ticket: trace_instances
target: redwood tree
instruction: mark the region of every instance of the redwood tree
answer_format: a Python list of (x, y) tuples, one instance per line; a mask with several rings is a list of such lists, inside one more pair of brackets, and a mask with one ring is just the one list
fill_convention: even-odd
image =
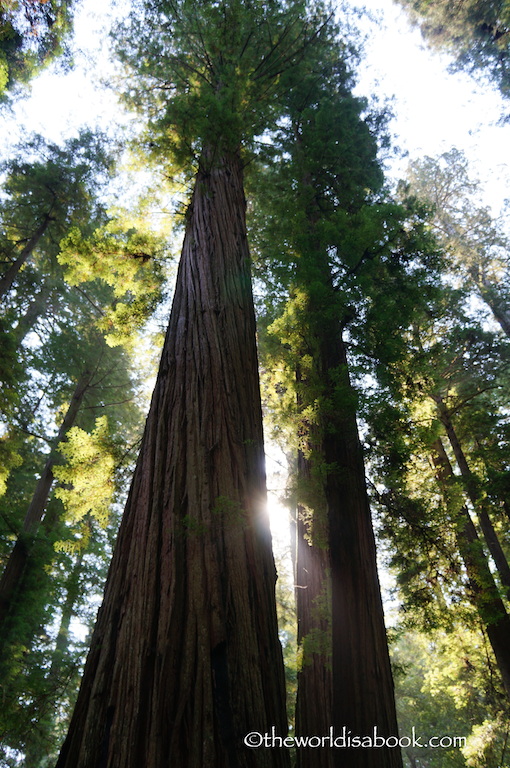
[[(284, 403), (276, 406), (281, 422), (288, 407), (298, 455), (294, 490), (297, 503), (296, 600), (301, 663), (296, 706), (296, 734), (326, 734), (333, 725), (337, 736), (373, 736), (375, 726), (380, 736), (397, 736), (393, 686), (377, 570), (375, 542), (365, 479), (365, 469), (357, 423), (357, 399), (350, 375), (346, 349), (352, 324), (364, 313), (370, 281), (387, 279), (382, 260), (399, 261), (390, 252), (408, 247), (402, 238), (404, 210), (398, 211), (375, 197), (382, 184), (375, 139), (361, 114), (365, 105), (350, 93), (350, 77), (338, 46), (330, 41), (316, 58), (307, 58), (285, 101), (287, 120), (280, 131), (277, 161), (266, 175), (265, 203), (255, 224), (261, 261), (287, 299), (275, 310), (275, 296), (267, 313), (275, 320), (269, 327), (267, 349), (277, 346), (278, 364), (269, 359), (265, 367), (286, 371), (275, 388)], [(346, 740), (345, 748), (299, 750), (296, 763), (301, 768), (401, 766), (399, 748), (349, 749)], [(274, 173), (274, 188), (266, 182)]]
[(243, 185), (243, 145), (264, 128), (279, 74), (295, 60), (309, 36), (298, 5), (230, 2), (198, 4), (188, 2), (154, 3), (132, 24), (125, 57), (139, 70), (139, 90), (132, 99), (151, 101), (151, 148), (172, 150), (175, 159), (198, 158), (170, 321), (146, 429), (73, 719), (58, 764), (58, 768), (197, 766), (285, 766), (288, 758), (284, 749), (249, 749), (243, 739), (249, 731), (286, 731), (285, 698), (282, 655), (278, 639), (274, 593), (275, 573), (267, 518), (264, 511), (265, 483), (261, 409)]

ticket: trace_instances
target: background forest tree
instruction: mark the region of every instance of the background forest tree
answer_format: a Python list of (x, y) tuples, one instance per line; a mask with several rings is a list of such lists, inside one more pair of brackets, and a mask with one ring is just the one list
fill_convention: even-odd
[[(128, 102), (149, 114), (148, 130), (136, 139), (143, 165), (189, 193), (196, 172), (199, 180), (186, 218), (177, 203), (172, 218), (188, 229), (184, 263), (196, 269), (197, 208), (217, 222), (227, 209), (244, 211), (240, 185), (235, 203), (220, 177), (245, 179), (256, 288), (258, 333), (266, 417), (291, 466), (287, 493), (296, 530), (297, 628), (289, 624), (293, 591), (280, 576), (277, 595), (282, 604), (280, 628), (290, 692), (297, 687), (296, 732), (312, 734), (350, 716), (355, 730), (393, 717), (390, 686), (377, 683), (379, 713), (370, 711), (366, 685), (344, 712), (333, 703), (333, 691), (356, 683), (356, 668), (370, 662), (370, 633), (362, 632), (354, 643), (358, 661), (346, 666), (338, 625), (331, 644), (332, 625), (340, 614), (331, 599), (332, 486), (343, 483), (337, 434), (350, 435), (362, 517), (370, 525), (359, 441), (361, 435), (378, 544), (396, 578), (400, 611), (390, 634), (400, 733), (465, 735), (463, 750), (404, 749), (405, 765), (507, 766), (509, 673), (508, 358), (508, 239), (505, 222), (479, 203), (480, 189), (460, 151), (414, 161), (397, 191), (385, 183), (376, 149), (386, 145), (385, 116), (352, 94), (357, 41), (334, 28), (321, 6), (261, 4), (258, 33), (246, 33), (252, 21), (241, 3), (213, 4), (202, 10), (180, 3), (164, 5), (182, 54), (164, 43), (168, 25), (148, 44), (145, 25), (162, 23), (155, 3), (144, 18), (136, 15), (122, 55), (138, 72), (125, 95)], [(72, 628), (92, 626), (141, 432), (139, 330), (161, 305), (169, 241), (148, 226), (161, 200), (136, 200), (129, 211), (106, 206), (106, 187), (116, 173), (112, 147), (101, 137), (85, 132), (61, 145), (32, 137), (3, 166), (0, 292), (2, 296), (0, 498), (2, 578), (0, 585), (0, 660), (2, 765), (53, 766), (71, 714), (88, 637), (77, 637)], [(7, 97), (65, 44), (71, 4), (26, 4), (3, 10)], [(482, 20), (473, 2), (466, 18), (456, 20), (478, 44), (490, 21), (493, 49), (484, 42), (476, 62), (503, 73), (504, 13)], [(235, 523), (237, 508), (229, 493), (215, 496), (212, 543)], [(210, 517), (182, 512), (188, 552), (205, 539)], [(365, 755), (320, 752), (322, 764), (365, 765)], [(272, 564), (264, 543), (265, 582), (255, 578), (263, 602), (272, 592)], [(283, 730), (282, 673), (265, 699), (276, 701)], [(279, 655), (272, 607), (263, 637)], [(295, 755), (298, 766), (319, 764), (316, 750)], [(225, 721), (215, 736), (219, 750), (230, 743)], [(219, 643), (211, 663), (216, 677), (224, 660)], [(373, 548), (369, 558), (376, 604), (378, 587)], [(382, 758), (381, 766), (400, 764), (396, 750)], [(230, 692), (211, 706), (226, 713)], [(145, 760), (144, 725), (140, 720), (138, 743)], [(354, 596), (348, 618), (366, 602)], [(458, 35), (447, 43), (466, 56)], [(240, 242), (245, 239), (242, 217), (237, 219)], [(261, 465), (260, 427), (255, 440)], [(365, 588), (357, 576), (353, 595)], [(213, 193), (219, 205), (206, 208)]]

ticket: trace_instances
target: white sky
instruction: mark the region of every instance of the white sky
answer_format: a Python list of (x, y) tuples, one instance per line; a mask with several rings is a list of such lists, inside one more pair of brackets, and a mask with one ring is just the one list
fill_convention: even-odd
[[(396, 118), (392, 123), (396, 146), (414, 159), (426, 154), (436, 155), (455, 146), (466, 152), (473, 166), (473, 172), (488, 183), (486, 200), (499, 209), (508, 194), (510, 169), (505, 159), (510, 140), (510, 125), (497, 125), (501, 115), (510, 110), (496, 89), (476, 84), (468, 75), (446, 73), (448, 58), (427, 52), (418, 30), (412, 30), (403, 11), (390, 0), (365, 0), (367, 9), (380, 17), (376, 23), (366, 25), (369, 38), (366, 48), (366, 63), (359, 74), (358, 92), (368, 96), (373, 94), (381, 100), (393, 97), (392, 108)], [(76, 125), (86, 123), (110, 130), (120, 119), (113, 97), (99, 88), (101, 76), (108, 73), (107, 40), (109, 0), (82, 0), (82, 10), (77, 13), (76, 46), (84, 52), (78, 55), (76, 70), (66, 75), (46, 72), (31, 85), (32, 97), (19, 102), (12, 117), (5, 116), (3, 122), (4, 152), (30, 131), (37, 131), (55, 141), (76, 131)], [(392, 162), (393, 173), (404, 174), (407, 160), (402, 159)]]
[[(395, 117), (391, 125), (397, 147), (413, 159), (445, 152), (454, 146), (465, 151), (472, 163), (473, 171), (485, 184), (485, 203), (492, 204), (497, 213), (509, 195), (510, 169), (506, 161), (506, 149), (510, 144), (510, 125), (498, 125), (501, 115), (510, 110), (496, 89), (475, 84), (469, 76), (461, 74), (451, 75), (446, 72), (447, 58), (426, 51), (418, 30), (411, 30), (403, 12), (389, 0), (366, 0), (367, 9), (381, 15), (377, 23), (366, 26), (370, 36), (366, 48), (366, 62), (359, 75), (358, 92), (367, 96), (374, 95), (381, 100), (394, 96), (392, 107)], [(108, 72), (106, 31), (109, 25), (107, 13), (111, 0), (84, 0), (76, 22), (77, 47), (85, 53), (78, 55), (76, 71), (63, 75), (48, 71), (31, 84), (31, 98), (19, 101), (11, 115), (0, 112), (0, 129), (3, 135), (3, 155), (8, 155), (10, 147), (34, 130), (55, 141), (76, 133), (76, 127), (82, 124), (113, 130), (119, 119), (113, 97), (99, 88), (100, 77)], [(286, 512), (273, 503), (275, 536), (280, 540), (287, 527)], [(392, 160), (391, 171), (398, 177), (404, 174), (408, 159), (401, 156)]]
[[(428, 155), (437, 155), (454, 147), (464, 150), (470, 161), (474, 174), (486, 183), (486, 201), (498, 210), (509, 195), (510, 169), (506, 160), (510, 137), (510, 125), (499, 125), (502, 115), (510, 113), (510, 103), (505, 103), (497, 89), (487, 84), (476, 83), (472, 77), (463, 73), (450, 74), (447, 70), (450, 59), (446, 56), (427, 50), (418, 29), (412, 29), (404, 12), (390, 0), (366, 0), (367, 9), (382, 14), (383, 21), (368, 27), (370, 38), (366, 48), (366, 65), (360, 73), (358, 91), (367, 96), (373, 93), (380, 98), (394, 96), (392, 107), (396, 117), (391, 126), (397, 135), (396, 145), (414, 159)], [(394, 162), (394, 171), (404, 171), (408, 161)]]

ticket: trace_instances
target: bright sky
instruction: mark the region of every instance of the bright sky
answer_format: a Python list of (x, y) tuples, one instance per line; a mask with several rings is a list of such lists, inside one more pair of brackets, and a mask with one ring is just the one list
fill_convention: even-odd
[[(411, 29), (405, 13), (391, 0), (366, 0), (366, 5), (371, 11), (382, 15), (382, 21), (369, 27), (370, 38), (366, 48), (366, 65), (360, 73), (359, 91), (365, 95), (376, 94), (379, 98), (395, 96), (392, 108), (396, 117), (391, 126), (397, 135), (396, 146), (409, 153), (410, 158), (416, 159), (425, 155), (437, 155), (454, 147), (464, 150), (470, 161), (474, 174), (487, 184), (485, 201), (499, 210), (506, 198), (510, 196), (510, 168), (506, 160), (510, 137), (510, 125), (500, 125), (501, 116), (510, 112), (510, 104), (504, 102), (499, 92), (493, 86), (478, 84), (469, 75), (461, 73), (451, 74), (447, 72), (450, 58), (427, 50), (418, 29)], [(403, 171), (408, 163), (404, 161), (394, 162), (394, 172)]]
[[(391, 126), (396, 136), (395, 145), (414, 159), (426, 154), (435, 155), (457, 146), (468, 154), (475, 173), (490, 182), (486, 199), (499, 209), (507, 195), (510, 179), (510, 169), (506, 161), (506, 149), (510, 143), (510, 125), (497, 125), (502, 113), (510, 110), (496, 89), (478, 85), (466, 74), (447, 74), (448, 58), (426, 51), (418, 30), (411, 30), (404, 12), (390, 0), (366, 0), (367, 9), (380, 17), (376, 23), (367, 25), (369, 40), (366, 47), (366, 63), (359, 75), (359, 91), (365, 95), (375, 94), (378, 99), (394, 97), (392, 108), (396, 116)], [(18, 102), (13, 118), (4, 121), (7, 145), (3, 151), (33, 129), (54, 140), (75, 133), (77, 123), (85, 123), (109, 129), (119, 120), (114, 98), (100, 88), (100, 77), (108, 72), (108, 42), (105, 36), (109, 25), (108, 14), (111, 0), (83, 0), (81, 10), (77, 13), (76, 47), (84, 53), (77, 55), (77, 66), (74, 72), (64, 75), (46, 71), (32, 86), (32, 98)], [(408, 160), (402, 160), (392, 163), (393, 172), (400, 176), (404, 171)]]
[[(473, 171), (486, 185), (485, 203), (492, 204), (498, 213), (510, 189), (510, 169), (506, 160), (507, 148), (510, 144), (510, 125), (499, 125), (502, 114), (510, 109), (495, 89), (478, 85), (467, 75), (446, 73), (448, 59), (426, 51), (418, 30), (411, 30), (404, 14), (391, 0), (366, 0), (366, 7), (381, 18), (367, 28), (370, 37), (366, 47), (366, 63), (359, 75), (358, 91), (366, 96), (375, 95), (379, 100), (394, 97), (392, 108), (395, 115), (392, 125), (396, 147), (413, 159), (442, 153), (455, 146), (465, 151), (472, 163)], [(107, 38), (109, 0), (84, 0), (76, 21), (77, 47), (84, 52), (77, 56), (76, 70), (63, 76), (49, 71), (32, 83), (32, 97), (18, 102), (12, 115), (0, 116), (0, 124), (4, 138), (3, 153), (8, 155), (10, 147), (33, 130), (55, 141), (76, 133), (76, 125), (87, 124), (111, 131), (120, 120), (113, 97), (100, 88), (100, 76), (108, 73)], [(274, 535), (284, 542), (288, 532), (286, 513), (272, 499)], [(404, 174), (408, 159), (400, 155), (391, 162), (392, 173), (398, 177)], [(271, 473), (279, 464), (268, 461), (269, 486), (281, 487), (283, 479)]]

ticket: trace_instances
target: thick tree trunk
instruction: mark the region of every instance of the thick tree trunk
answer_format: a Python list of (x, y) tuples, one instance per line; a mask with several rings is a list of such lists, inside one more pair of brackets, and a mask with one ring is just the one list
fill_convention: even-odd
[[(22, 582), (23, 572), (30, 554), (31, 543), (44, 516), (54, 479), (53, 468), (57, 459), (57, 455), (54, 448), (50, 454), (36, 486), (34, 493), (28, 508), (22, 528), (6, 564), (0, 580), (0, 628), (7, 618), (14, 598)], [(90, 384), (92, 376), (91, 371), (86, 371), (78, 381), (65, 416), (54, 443), (56, 447), (65, 437), (68, 431), (74, 424), (86, 392)]]
[[(310, 382), (305, 382), (303, 397), (311, 385), (311, 399), (306, 404), (314, 408), (316, 425), (302, 425), (318, 467), (303, 466), (302, 475), (315, 471), (317, 488), (312, 493), (312, 525), (317, 525), (328, 554), (316, 546), (301, 551), (308, 564), (307, 582), (312, 588), (310, 601), (302, 600), (306, 629), (317, 630), (317, 624), (310, 621), (317, 609), (317, 598), (324, 593), (325, 571), (330, 585), (331, 605), (327, 631), (331, 633), (331, 662), (323, 655), (316, 655), (312, 664), (297, 681), (305, 687), (302, 694), (298, 686), (298, 712), (307, 705), (312, 712), (302, 716), (310, 727), (321, 727), (320, 731), (302, 735), (329, 735), (331, 725), (340, 744), (318, 757), (315, 749), (299, 749), (300, 766), (329, 765), (339, 768), (402, 768), (400, 747), (385, 747), (379, 742), (375, 748), (349, 746), (349, 739), (378, 736), (398, 738), (394, 691), (377, 567), (375, 542), (365, 478), (365, 470), (356, 417), (356, 397), (350, 383), (345, 344), (342, 337), (341, 318), (326, 252), (315, 239), (314, 220), (310, 217), (308, 258), (296, 268), (297, 287), (307, 295), (306, 317), (301, 332), (308, 357), (313, 358)], [(315, 699), (305, 701), (305, 690), (315, 691)], [(331, 709), (321, 710), (331, 698)], [(298, 602), (298, 623), (302, 619)], [(304, 529), (301, 537), (310, 533)]]
[[(337, 334), (329, 337), (329, 343), (323, 347), (322, 356), (327, 370), (336, 370), (335, 386), (342, 391), (344, 405), (330, 415), (329, 423), (325, 423), (324, 458), (330, 469), (327, 476), (326, 495), (328, 507), (332, 593), (333, 696), (333, 724), (339, 736), (345, 727), (346, 736), (373, 736), (376, 727), (378, 736), (398, 738), (394, 693), (376, 559), (376, 550), (364, 470), (364, 463), (356, 419), (355, 396), (349, 381), (345, 343)], [(402, 768), (402, 759), (399, 747), (384, 746), (376, 748), (350, 748), (334, 750), (334, 765), (338, 768)]]
[[(460, 511), (458, 518), (454, 520), (457, 545), (467, 573), (472, 601), (486, 629), (490, 644), (493, 650), (507, 695), (510, 697), (510, 617), (507, 613), (486, 559), (484, 551), (467, 507), (465, 505)], [(434, 443), (432, 461), (436, 469), (439, 483), (445, 490), (455, 477), (443, 443), (439, 440)]]
[(0, 300), (7, 294), (15, 280), (20, 270), (27, 260), (42, 237), (51, 221), (51, 216), (47, 215), (43, 220), (33, 235), (25, 244), (18, 257), (10, 266), (5, 273), (0, 279)]
[(488, 548), (498, 572), (502, 584), (506, 589), (508, 595), (510, 588), (510, 566), (488, 513), (486, 500), (479, 496), (476, 480), (471, 471), (447, 408), (440, 397), (434, 397), (437, 406), (440, 419), (444, 427), (462, 477), (464, 482), (467, 495), (476, 513)]
[(121, 527), (73, 719), (57, 768), (168, 768), (230, 768), (287, 766), (288, 758), (285, 749), (247, 748), (243, 738), (250, 732), (286, 732), (285, 691), (282, 654), (278, 638), (274, 590), (275, 574), (265, 502), (265, 481), (261, 411), (241, 162), (237, 154), (226, 155), (199, 171), (190, 208), (170, 321), (142, 446)]
[[(301, 666), (298, 672), (295, 729), (297, 736), (328, 735), (331, 724), (332, 694), (331, 602), (327, 515), (325, 499), (315, 499), (314, 507), (298, 505), (296, 527), (296, 561), (295, 572), (296, 594), (296, 609), (298, 620), (298, 644), (301, 650)], [(298, 749), (296, 756), (296, 768), (332, 768), (332, 749)], [(300, 451), (298, 455), (298, 488), (306, 484), (312, 484), (312, 469), (310, 460)]]

